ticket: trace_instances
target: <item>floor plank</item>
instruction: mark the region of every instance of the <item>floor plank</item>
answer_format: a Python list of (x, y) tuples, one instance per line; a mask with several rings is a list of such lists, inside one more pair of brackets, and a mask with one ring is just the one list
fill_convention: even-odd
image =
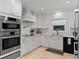
[(60, 55), (55, 53), (52, 53), (45, 50), (48, 48), (39, 47), (41, 48), (39, 48), (32, 52), (20, 59), (74, 59), (74, 56), (72, 54), (64, 53), (64, 55)]

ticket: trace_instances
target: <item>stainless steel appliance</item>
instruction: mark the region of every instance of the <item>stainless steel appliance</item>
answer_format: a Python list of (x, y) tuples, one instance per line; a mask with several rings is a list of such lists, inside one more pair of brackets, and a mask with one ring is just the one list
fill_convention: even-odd
[(75, 41), (74, 44), (74, 48), (75, 46), (74, 51), (75, 55), (78, 55), (78, 41)]
[(3, 29), (5, 30), (0, 31), (0, 37), (4, 37), (16, 35), (20, 35), (20, 29), (5, 29), (7, 30)]
[(20, 56), (20, 51), (18, 51), (8, 56), (1, 58), (2, 59), (17, 59), (15, 58), (19, 59), (21, 58), (16, 58)]
[(4, 37), (6, 38), (0, 38), (1, 39), (0, 42), (0, 55), (3, 55), (7, 53), (11, 52), (20, 48), (20, 37), (14, 37), (8, 38)]
[(74, 27), (74, 40), (75, 38), (74, 43), (74, 56), (75, 54), (74, 59), (79, 59), (79, 9), (77, 9), (75, 10), (75, 14)]
[(15, 20), (13, 17), (13, 19), (9, 17), (4, 16), (0, 16), (0, 26), (1, 30), (4, 29), (20, 29), (20, 20), (15, 18)]
[(6, 16), (1, 16), (0, 14), (0, 55), (3, 55), (11, 52), (15, 50), (20, 49), (20, 33), (21, 35), (20, 30), (20, 19), (15, 18)]

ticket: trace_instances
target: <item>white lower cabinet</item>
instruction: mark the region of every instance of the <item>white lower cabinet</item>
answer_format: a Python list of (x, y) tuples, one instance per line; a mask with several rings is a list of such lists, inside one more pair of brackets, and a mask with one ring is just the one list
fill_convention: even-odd
[(55, 49), (62, 51), (63, 51), (63, 37), (57, 36), (51, 36), (53, 37), (49, 36), (26, 36), (28, 37), (23, 37), (21, 43), (22, 43), (21, 46), (21, 54), (23, 55), (27, 53), (32, 51), (34, 49), (40, 46), (40, 45), (44, 47)]
[(37, 37), (33, 36), (29, 36), (22, 38), (21, 44), (22, 42), (21, 47), (21, 55), (23, 55), (27, 53), (32, 51), (34, 49), (38, 47), (39, 47), (40, 43), (39, 45), (39, 39), (38, 41)]
[(49, 41), (49, 48), (55, 49), (58, 50), (63, 51), (63, 37), (55, 36), (54, 36), (50, 38)]
[(58, 50), (63, 51), (63, 37), (57, 36), (51, 36), (53, 37), (49, 36), (41, 36), (40, 41), (41, 39), (41, 46), (54, 49)]
[(22, 42), (21, 47), (21, 55), (23, 55), (31, 51), (32, 46), (32, 42), (30, 38), (26, 37), (21, 39), (23, 40), (22, 41), (21, 44)]
[(40, 42), (37, 36), (33, 36), (32, 39), (33, 44), (34, 48), (39, 47), (40, 46)]
[(49, 46), (49, 37), (47, 36), (41, 36), (40, 41), (41, 39), (41, 46), (46, 47), (48, 48)]
[(58, 44), (57, 48), (58, 47), (57, 49), (61, 51), (63, 51), (63, 37), (62, 37), (58, 38), (57, 46)]
[(23, 55), (27, 53), (30, 47), (29, 48), (28, 44), (29, 46), (27, 38), (22, 38), (21, 45), (21, 55)]

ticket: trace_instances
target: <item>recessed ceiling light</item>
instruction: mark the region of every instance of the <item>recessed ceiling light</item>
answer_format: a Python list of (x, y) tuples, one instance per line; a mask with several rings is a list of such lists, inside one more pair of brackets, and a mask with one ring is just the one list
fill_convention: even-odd
[(41, 10), (44, 10), (44, 8), (41, 8)]
[(71, 1), (67, 1), (67, 4), (71, 3), (69, 2)]
[(79, 11), (79, 9), (75, 9), (74, 12), (78, 13)]

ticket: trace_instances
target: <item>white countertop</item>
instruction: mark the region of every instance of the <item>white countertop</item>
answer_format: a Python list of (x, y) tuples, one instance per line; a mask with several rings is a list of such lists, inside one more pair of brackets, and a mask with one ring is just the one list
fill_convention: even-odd
[(74, 38), (74, 36), (67, 35), (63, 35), (63, 37), (70, 37)]
[[(57, 36), (57, 35), (53, 35), (49, 34), (37, 35), (37, 34), (33, 36), (29, 35), (23, 35), (20, 37), (29, 37), (40, 36)], [(70, 37), (74, 38), (74, 36), (68, 35), (58, 35), (59, 36), (66, 37)]]

